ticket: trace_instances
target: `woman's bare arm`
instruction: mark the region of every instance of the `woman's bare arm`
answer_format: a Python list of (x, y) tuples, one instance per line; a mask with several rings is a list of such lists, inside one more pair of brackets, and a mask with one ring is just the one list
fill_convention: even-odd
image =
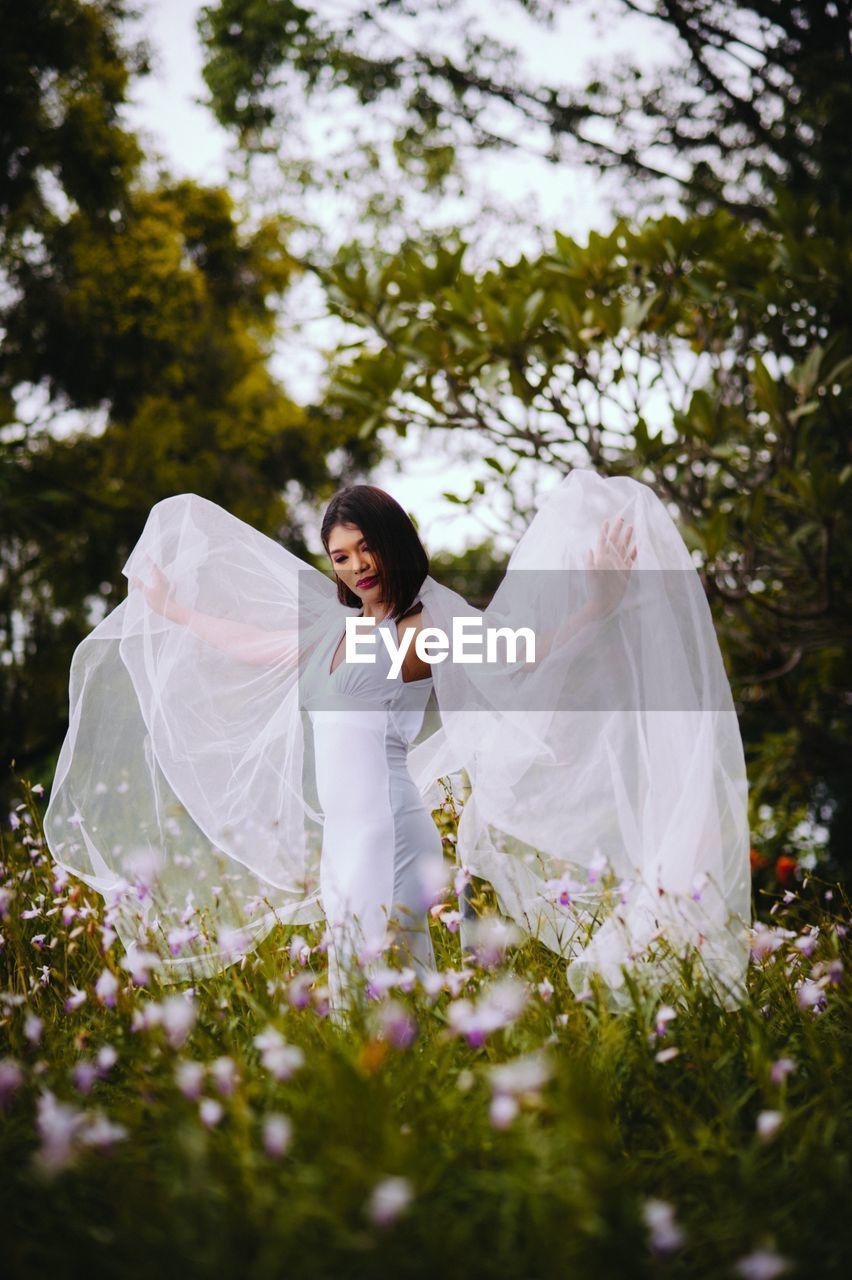
[[(589, 549), (586, 554), (586, 567), (590, 574), (590, 597), (586, 604), (557, 628), (541, 637), (536, 637), (536, 660), (549, 654), (555, 646), (561, 646), (585, 629), (593, 626), (613, 614), (626, 590), (630, 571), (636, 559), (638, 547), (631, 545), (633, 525), (622, 534), (623, 516), (610, 529), (608, 520), (603, 520), (596, 549)], [(533, 662), (526, 662), (523, 667), (535, 666)]]
[[(601, 620), (602, 615), (591, 603), (587, 603), (557, 628), (548, 632), (542, 637), (536, 637), (536, 662), (542, 658), (548, 656), (554, 647), (560, 647), (585, 628)], [(536, 663), (528, 662), (525, 666), (534, 666)]]
[(295, 665), (298, 657), (298, 632), (294, 629), (274, 631), (214, 616), (179, 604), (174, 600), (174, 586), (158, 567), (150, 562), (154, 583), (149, 585), (134, 577), (130, 584), (142, 590), (150, 607), (163, 616), (187, 628), (211, 645), (243, 662), (257, 666)]

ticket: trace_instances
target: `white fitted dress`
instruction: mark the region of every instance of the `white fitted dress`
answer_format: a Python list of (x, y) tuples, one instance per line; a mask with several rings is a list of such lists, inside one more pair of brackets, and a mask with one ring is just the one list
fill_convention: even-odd
[[(317, 795), (324, 820), (320, 870), (321, 901), (329, 930), (328, 965), (331, 1008), (339, 1010), (346, 1006), (353, 959), (368, 973), (387, 937), (390, 920), (396, 919), (391, 931), (403, 964), (410, 964), (420, 976), (437, 968), (429, 928), (423, 873), (442, 863), (442, 842), (437, 828), (407, 768), (409, 746), (419, 734), (433, 685), (432, 677), (405, 683), (401, 674), (388, 679), (392, 659), (378, 632), (387, 627), (397, 639), (396, 624), (388, 617), (375, 626), (375, 663), (347, 663), (342, 642), (346, 626), (336, 622), (324, 643), (318, 645), (303, 674), (301, 699), (313, 729)], [(341, 650), (335, 671), (329, 670), (339, 645)]]

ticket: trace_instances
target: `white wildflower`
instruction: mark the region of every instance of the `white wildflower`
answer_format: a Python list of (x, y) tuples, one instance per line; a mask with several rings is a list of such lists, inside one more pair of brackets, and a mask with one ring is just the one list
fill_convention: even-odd
[(413, 1189), (408, 1179), (399, 1176), (385, 1178), (374, 1187), (367, 1205), (367, 1213), (370, 1220), (374, 1225), (385, 1226), (393, 1223), (408, 1206), (413, 1197)]

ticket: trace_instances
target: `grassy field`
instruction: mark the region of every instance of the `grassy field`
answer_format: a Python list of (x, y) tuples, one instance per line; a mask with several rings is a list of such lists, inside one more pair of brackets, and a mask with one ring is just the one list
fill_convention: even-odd
[(0, 878), (0, 1154), (4, 1276), (214, 1277), (561, 1277), (847, 1277), (852, 1267), (852, 989), (848, 964), (850, 905), (842, 889), (811, 877), (759, 898), (747, 1002), (726, 1013), (688, 970), (659, 997), (634, 986), (630, 1011), (615, 1016), (599, 994), (576, 1001), (555, 955), (530, 940), (493, 957), (463, 957), (451, 912), (431, 925), (441, 976), (427, 989), (389, 959), (347, 1029), (328, 1017), (320, 928), (278, 929), (254, 953), (218, 977), (182, 987), (161, 987), (153, 973), (129, 971), (99, 896), (58, 870), (42, 843), (38, 798), (26, 782), (20, 805), (3, 821)]

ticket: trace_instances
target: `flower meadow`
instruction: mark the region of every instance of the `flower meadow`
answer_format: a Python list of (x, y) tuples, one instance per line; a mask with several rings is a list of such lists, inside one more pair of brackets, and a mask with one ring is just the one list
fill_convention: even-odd
[[(329, 1016), (322, 926), (279, 928), (218, 976), (167, 986), (144, 951), (127, 958), (105, 900), (56, 865), (44, 845), (40, 816), (44, 789), (23, 781), (21, 801), (0, 826), (0, 1152), (4, 1276), (85, 1276), (420, 1277), (730, 1277), (742, 1280), (847, 1276), (852, 1266), (852, 988), (849, 957), (850, 904), (842, 887), (800, 872), (788, 885), (757, 891), (746, 1000), (732, 1010), (721, 1007), (694, 964), (674, 959), (663, 995), (629, 977), (630, 1008), (615, 1014), (596, 985), (578, 1000), (566, 985), (563, 961), (495, 915), (487, 887), (450, 863), (449, 891), (430, 913), (439, 974), (422, 983), (391, 945), (365, 968), (352, 1018), (343, 1024)], [(452, 851), (452, 823), (437, 815)], [(463, 947), (461, 920), (475, 912)]]

